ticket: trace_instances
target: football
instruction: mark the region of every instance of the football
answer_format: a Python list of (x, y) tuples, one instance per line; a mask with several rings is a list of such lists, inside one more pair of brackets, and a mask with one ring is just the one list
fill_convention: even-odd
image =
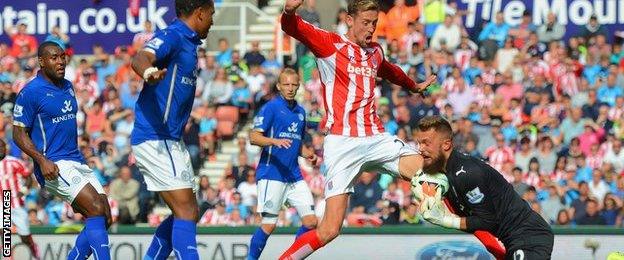
[(449, 186), (448, 180), (445, 174), (441, 173), (429, 174), (424, 173), (419, 176), (417, 180), (421, 184), (423, 193), (428, 196), (435, 196), (438, 188), (441, 189), (441, 195), (444, 196), (448, 190)]

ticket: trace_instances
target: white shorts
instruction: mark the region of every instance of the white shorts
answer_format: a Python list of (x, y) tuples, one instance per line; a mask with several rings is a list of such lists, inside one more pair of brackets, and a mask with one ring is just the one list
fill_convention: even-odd
[(89, 166), (78, 162), (65, 160), (61, 160), (55, 162), (59, 169), (59, 177), (52, 181), (45, 180), (45, 186), (47, 190), (53, 194), (58, 196), (69, 203), (72, 204), (76, 197), (87, 184), (91, 184), (99, 194), (105, 194), (101, 184), (94, 175), (92, 170)]
[(193, 188), (194, 172), (192, 168), (191, 159), (185, 145), (182, 141), (162, 140), (151, 140), (132, 147), (139, 169), (143, 175), (148, 190), (153, 191), (164, 191)]
[(382, 171), (394, 175), (399, 175), (399, 159), (404, 156), (418, 154), (418, 151), (394, 136), (384, 132), (383, 134), (365, 137), (352, 137), (336, 135), (329, 135), (325, 137), (324, 144), (324, 153), (325, 163), (327, 167), (327, 174), (325, 184), (325, 199), (340, 194), (351, 193), (355, 190), (353, 187), (361, 172), (366, 171)]
[[(11, 209), (11, 221), (15, 227), (16, 229), (17, 234), (21, 236), (27, 236), (31, 234), (30, 231), (30, 226), (28, 217), (28, 213), (24, 207), (17, 207)], [(2, 220), (3, 218), (3, 212), (2, 210), (0, 214)]]
[(269, 180), (263, 179), (258, 181), (257, 185), (258, 193), (258, 201), (257, 212), (277, 215), (285, 202), (288, 202), (289, 205), (295, 207), (301, 217), (314, 214), (312, 194), (306, 182), (302, 180), (294, 183), (287, 183), (274, 180)]

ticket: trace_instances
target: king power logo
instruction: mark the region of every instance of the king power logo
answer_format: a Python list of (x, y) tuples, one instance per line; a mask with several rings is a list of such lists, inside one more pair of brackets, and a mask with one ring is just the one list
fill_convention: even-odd
[(65, 100), (64, 103), (64, 107), (60, 110), (64, 113), (67, 113), (73, 110), (73, 107), (70, 100)]

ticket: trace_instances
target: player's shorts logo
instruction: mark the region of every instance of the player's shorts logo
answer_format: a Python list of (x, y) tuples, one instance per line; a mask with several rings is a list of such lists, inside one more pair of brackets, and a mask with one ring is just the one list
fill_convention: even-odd
[(76, 184), (80, 183), (81, 179), (80, 176), (74, 176), (72, 179), (72, 183), (75, 184)]

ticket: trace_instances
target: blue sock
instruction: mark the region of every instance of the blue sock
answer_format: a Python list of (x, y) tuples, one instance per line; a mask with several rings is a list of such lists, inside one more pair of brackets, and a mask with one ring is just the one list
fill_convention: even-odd
[(298, 230), (296, 234), (296, 238), (300, 238), (298, 237), (300, 236), (307, 232), (311, 230), (312, 229), (307, 228), (306, 226), (302, 225)]
[(96, 259), (101, 260), (110, 260), (110, 249), (108, 235), (106, 228), (106, 220), (104, 216), (94, 216), (86, 219), (86, 234), (92, 251)]
[(67, 258), (68, 260), (79, 259), (86, 259), (92, 253), (89, 243), (86, 232), (86, 226), (79, 234), (77, 238), (76, 239), (75, 245), (69, 253)]
[(173, 248), (172, 247), (171, 239), (173, 226), (173, 216), (171, 215), (163, 221), (157, 228), (152, 241), (145, 255), (144, 260), (162, 260), (167, 259), (171, 252)]
[(196, 236), (196, 223), (193, 221), (175, 218), (173, 221), (172, 240), (173, 249), (176, 256), (178, 260), (198, 260), (199, 258), (197, 249)]
[(266, 234), (260, 227), (258, 227), (251, 238), (249, 252), (247, 259), (250, 260), (257, 260), (260, 256), (265, 246), (267, 241), (270, 234)]

